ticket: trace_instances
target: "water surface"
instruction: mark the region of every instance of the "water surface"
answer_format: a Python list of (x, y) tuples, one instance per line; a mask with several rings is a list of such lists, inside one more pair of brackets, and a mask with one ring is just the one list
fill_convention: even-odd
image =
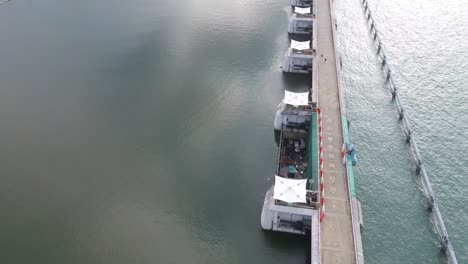
[[(57, 1), (12, 0), (0, 6), (0, 173), (1, 263), (304, 263), (306, 241), (294, 236), (265, 233), (260, 230), (259, 219), (264, 193), (272, 183), (276, 153), (272, 124), (275, 110), (284, 90), (303, 91), (309, 87), (309, 77), (282, 75), (280, 67), (281, 59), (289, 44), (286, 32), (290, 10), (287, 1), (241, 1), (185, 0), (176, 2), (153, 0)], [(372, 50), (358, 1), (348, 2), (336, 1), (339, 24), (340, 51), (344, 54), (344, 81), (351, 120), (351, 135), (358, 148), (360, 161), (356, 171), (358, 196), (362, 199), (365, 220), (364, 247), (367, 263), (440, 263), (440, 258), (399, 127)], [(394, 64), (405, 101), (410, 105), (422, 150), (460, 263), (466, 260), (466, 217), (463, 174), (466, 157), (466, 92), (463, 88), (467, 29), (462, 18), (468, 8), (453, 1), (435, 7), (439, 15), (429, 17), (433, 24), (424, 22), (429, 13), (421, 11), (422, 1), (397, 3), (381, 3), (376, 14)], [(413, 26), (408, 21), (419, 26), (418, 37), (407, 34)], [(435, 25), (451, 25), (439, 29), (443, 36), (432, 34)], [(425, 48), (415, 48), (415, 39), (419, 41)], [(445, 58), (437, 56), (443, 49)]]

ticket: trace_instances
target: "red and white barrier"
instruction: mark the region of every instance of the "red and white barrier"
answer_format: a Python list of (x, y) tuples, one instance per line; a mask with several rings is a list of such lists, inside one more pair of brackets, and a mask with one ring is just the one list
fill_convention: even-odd
[(323, 151), (323, 125), (322, 112), (318, 107), (317, 112), (318, 112), (319, 144), (319, 179), (320, 185), (321, 199), (320, 203), (321, 207), (320, 214), (320, 222), (324, 221), (325, 215), (325, 195), (324, 174), (324, 167), (323, 162), (324, 164)]
[(347, 157), (346, 156), (346, 149), (345, 144), (343, 144), (341, 153), (342, 157), (342, 160), (343, 164), (346, 164)]
[(320, 222), (322, 222), (324, 220), (325, 216), (325, 192), (323, 189), (321, 201), (321, 205)]

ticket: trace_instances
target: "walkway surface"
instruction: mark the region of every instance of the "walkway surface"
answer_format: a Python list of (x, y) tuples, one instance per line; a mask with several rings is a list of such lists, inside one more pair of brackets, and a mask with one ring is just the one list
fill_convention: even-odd
[(351, 263), (356, 263), (352, 226), (352, 220), (350, 206), (349, 193), (347, 180), (346, 169), (341, 160), (341, 151), (343, 143), (343, 136), (342, 131), (336, 70), (334, 47), (332, 32), (332, 26), (330, 5), (329, 0), (317, 0), (317, 40), (318, 90), (319, 106), (322, 111), (323, 123), (324, 177), (326, 204), (325, 218), (321, 224), (321, 263), (325, 264), (334, 263), (346, 264)]

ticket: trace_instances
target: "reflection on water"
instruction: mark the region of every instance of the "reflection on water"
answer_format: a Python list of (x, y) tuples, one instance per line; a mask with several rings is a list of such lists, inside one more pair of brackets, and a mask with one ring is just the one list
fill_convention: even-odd
[(286, 5), (273, 2), (184, 2), (140, 1), (124, 2), (115, 0), (70, 2), (48, 0), (43, 2), (16, 1), (0, 11), (0, 33), (2, 37), (0, 69), (0, 118), (4, 125), (0, 132), (2, 183), (0, 190), (2, 209), (2, 258), (4, 263), (51, 263), (58, 259), (67, 263), (184, 263), (283, 263), (287, 261), (304, 261), (306, 242), (295, 237), (266, 234), (260, 230), (259, 217), (265, 191), (271, 186), (276, 148), (271, 133), (275, 109), (282, 97), (286, 81), (295, 89), (308, 89), (307, 78), (283, 76), (280, 69), (282, 57), (288, 46)]
[[(0, 120), (2, 124), (0, 131), (0, 202), (2, 263), (85, 263), (287, 263), (307, 262), (307, 239), (260, 231), (259, 218), (265, 192), (272, 184), (277, 146), (271, 135), (276, 108), (286, 90), (308, 91), (311, 81), (309, 76), (283, 74), (280, 68), (283, 56), (289, 45), (287, 22), (290, 11), (288, 3), (280, 1), (184, 1), (136, 0), (74, 1), (45, 0), (41, 1), (13, 1), (0, 7)], [(339, 1), (339, 20), (346, 22), (339, 28), (344, 56), (344, 73), (352, 122), (351, 133), (360, 153), (360, 164), (356, 171), (359, 195), (362, 199), (365, 216), (364, 249), (368, 263), (394, 263), (397, 255), (399, 263), (429, 263), (438, 261), (430, 228), (415, 181), (407, 175), (411, 170), (398, 126), (391, 118), (392, 110), (387, 92), (379, 88), (382, 84), (371, 52), (361, 48), (368, 38), (365, 26), (356, 20), (360, 6)], [(450, 134), (438, 133), (441, 120), (433, 111), (430, 115), (416, 115), (420, 138), (430, 142), (450, 142), (444, 145), (426, 144), (425, 150), (438, 149), (444, 154), (425, 157), (437, 166), (430, 168), (439, 176), (452, 169), (450, 175), (461, 175), (466, 159), (451, 151), (450, 146), (463, 145), (461, 132)], [(461, 95), (453, 99), (450, 92), (437, 87), (430, 91), (408, 88), (412, 97), (426, 98), (413, 111), (429, 112), (432, 102), (447, 115), (453, 111), (463, 114), (465, 94), (458, 89), (463, 83), (462, 73), (450, 69), (451, 92)], [(458, 217), (448, 201), (464, 199), (449, 196), (464, 189), (462, 177), (440, 177), (434, 179), (436, 192), (449, 220), (447, 224), (454, 244), (463, 246), (464, 217)], [(427, 64), (418, 61), (407, 63), (403, 59), (404, 73)], [(459, 114), (460, 120), (448, 117), (446, 126), (458, 127), (466, 115)], [(438, 93), (437, 103), (420, 95)], [(402, 57), (409, 58), (409, 49), (402, 49)], [(458, 53), (455, 64), (463, 61)], [(463, 38), (457, 37), (457, 43), (465, 43)], [(436, 36), (425, 32), (426, 39)], [(454, 249), (463, 254), (463, 247)]]

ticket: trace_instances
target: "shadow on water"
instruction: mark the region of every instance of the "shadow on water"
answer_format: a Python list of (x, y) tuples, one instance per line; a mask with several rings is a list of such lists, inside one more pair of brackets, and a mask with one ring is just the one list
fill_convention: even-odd
[(276, 251), (279, 252), (290, 254), (297, 251), (297, 249), (301, 248), (303, 249), (304, 263), (310, 263), (310, 240), (308, 239), (309, 235), (304, 236), (286, 233), (280, 232), (267, 231), (263, 231), (263, 236), (265, 240), (265, 243)]
[(312, 38), (313, 37), (309, 34), (288, 34), (288, 36), (290, 40), (301, 41), (310, 41)]
[(283, 85), (288, 91), (297, 92), (305, 92), (309, 90), (312, 82), (312, 77), (308, 74), (299, 74), (283, 73), (282, 78)]
[(274, 128), (273, 132), (274, 130), (274, 137), (276, 145), (279, 147), (280, 137), (281, 134), (279, 130), (275, 130)]

